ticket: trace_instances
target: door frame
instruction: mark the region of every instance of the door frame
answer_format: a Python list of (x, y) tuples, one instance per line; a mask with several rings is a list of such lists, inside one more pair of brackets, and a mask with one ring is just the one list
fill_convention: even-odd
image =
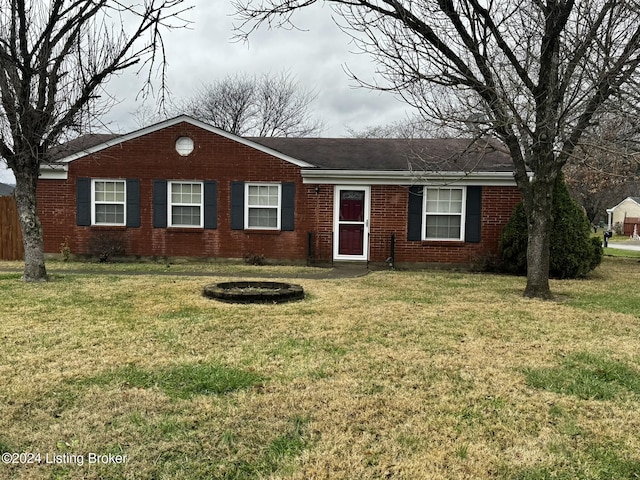
[[(333, 226), (334, 230), (333, 241), (333, 259), (340, 261), (368, 261), (369, 257), (369, 237), (370, 225), (371, 187), (360, 185), (336, 185), (334, 189), (334, 217)], [(340, 192), (350, 190), (364, 191), (365, 195), (364, 210), (363, 251), (362, 255), (340, 255), (339, 253), (340, 200)], [(344, 222), (347, 223), (355, 223), (353, 222)]]

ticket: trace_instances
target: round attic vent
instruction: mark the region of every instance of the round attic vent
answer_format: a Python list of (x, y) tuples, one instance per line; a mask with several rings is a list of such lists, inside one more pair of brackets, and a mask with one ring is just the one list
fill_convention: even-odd
[(188, 156), (194, 149), (194, 142), (191, 138), (187, 137), (181, 137), (176, 140), (175, 147), (178, 154), (182, 156)]

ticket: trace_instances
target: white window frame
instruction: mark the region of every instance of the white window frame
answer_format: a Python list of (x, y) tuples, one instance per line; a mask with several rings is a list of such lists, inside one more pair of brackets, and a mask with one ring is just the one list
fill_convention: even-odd
[[(188, 180), (176, 180), (172, 181), (168, 181), (167, 196), (167, 225), (171, 228), (204, 228), (204, 182)], [(200, 204), (190, 203), (173, 203), (172, 198), (173, 185), (200, 185)], [(198, 225), (173, 224), (173, 217), (172, 213), (173, 207), (193, 207), (197, 205), (200, 209), (200, 219)]]
[[(463, 186), (423, 186), (422, 229), (422, 239), (426, 241), (449, 242), (464, 241), (465, 235), (466, 211), (466, 202), (467, 188)], [(462, 192), (461, 205), (461, 213), (443, 212), (427, 212), (427, 190), (459, 190)], [(427, 216), (460, 216), (460, 236), (457, 238), (447, 238), (427, 237)]]
[[(245, 186), (244, 211), (244, 228), (248, 230), (272, 230), (277, 231), (281, 230), (282, 188), (282, 183), (262, 183), (246, 183)], [(250, 187), (265, 187), (263, 186), (272, 187), (277, 187), (278, 193), (278, 201), (277, 206), (271, 206), (249, 205), (249, 193)], [(276, 210), (277, 220), (277, 227), (249, 226), (249, 213), (252, 208), (267, 208)]]
[[(126, 180), (122, 179), (92, 179), (91, 184), (91, 225), (100, 226), (126, 226), (126, 220), (127, 191)], [(117, 183), (123, 184), (124, 198), (123, 202), (116, 201), (110, 202), (104, 201), (96, 202), (96, 183), (100, 182)], [(97, 205), (122, 205), (123, 209), (123, 221), (114, 223), (108, 222), (97, 222), (96, 209)]]

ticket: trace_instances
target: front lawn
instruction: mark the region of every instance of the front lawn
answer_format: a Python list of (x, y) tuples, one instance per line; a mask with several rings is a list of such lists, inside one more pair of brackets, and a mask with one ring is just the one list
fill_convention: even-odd
[[(640, 476), (640, 265), (636, 259), (607, 258), (588, 280), (552, 282), (557, 301), (545, 302), (523, 298), (524, 278), (434, 271), (412, 272), (379, 271), (360, 278), (327, 280), (297, 279), (309, 295), (301, 302), (276, 305), (231, 305), (201, 297), (204, 284), (233, 278), (233, 267), (216, 276), (128, 275), (106, 266), (100, 274), (58, 272), (48, 284), (23, 284), (18, 273), (0, 273), (1, 348), (0, 353), (0, 453), (0, 478), (33, 479), (408, 479), (631, 479)], [(290, 266), (280, 274), (301, 275)]]
[(610, 247), (608, 248), (604, 248), (604, 255), (607, 256), (617, 257), (630, 258), (636, 258), (636, 259), (640, 258), (640, 251), (634, 250), (619, 249)]

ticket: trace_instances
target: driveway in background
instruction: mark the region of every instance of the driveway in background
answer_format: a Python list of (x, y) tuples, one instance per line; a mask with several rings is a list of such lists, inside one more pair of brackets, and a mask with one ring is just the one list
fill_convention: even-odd
[(630, 242), (621, 243), (609, 242), (607, 247), (612, 248), (626, 250), (640, 251), (640, 242), (632, 241)]

